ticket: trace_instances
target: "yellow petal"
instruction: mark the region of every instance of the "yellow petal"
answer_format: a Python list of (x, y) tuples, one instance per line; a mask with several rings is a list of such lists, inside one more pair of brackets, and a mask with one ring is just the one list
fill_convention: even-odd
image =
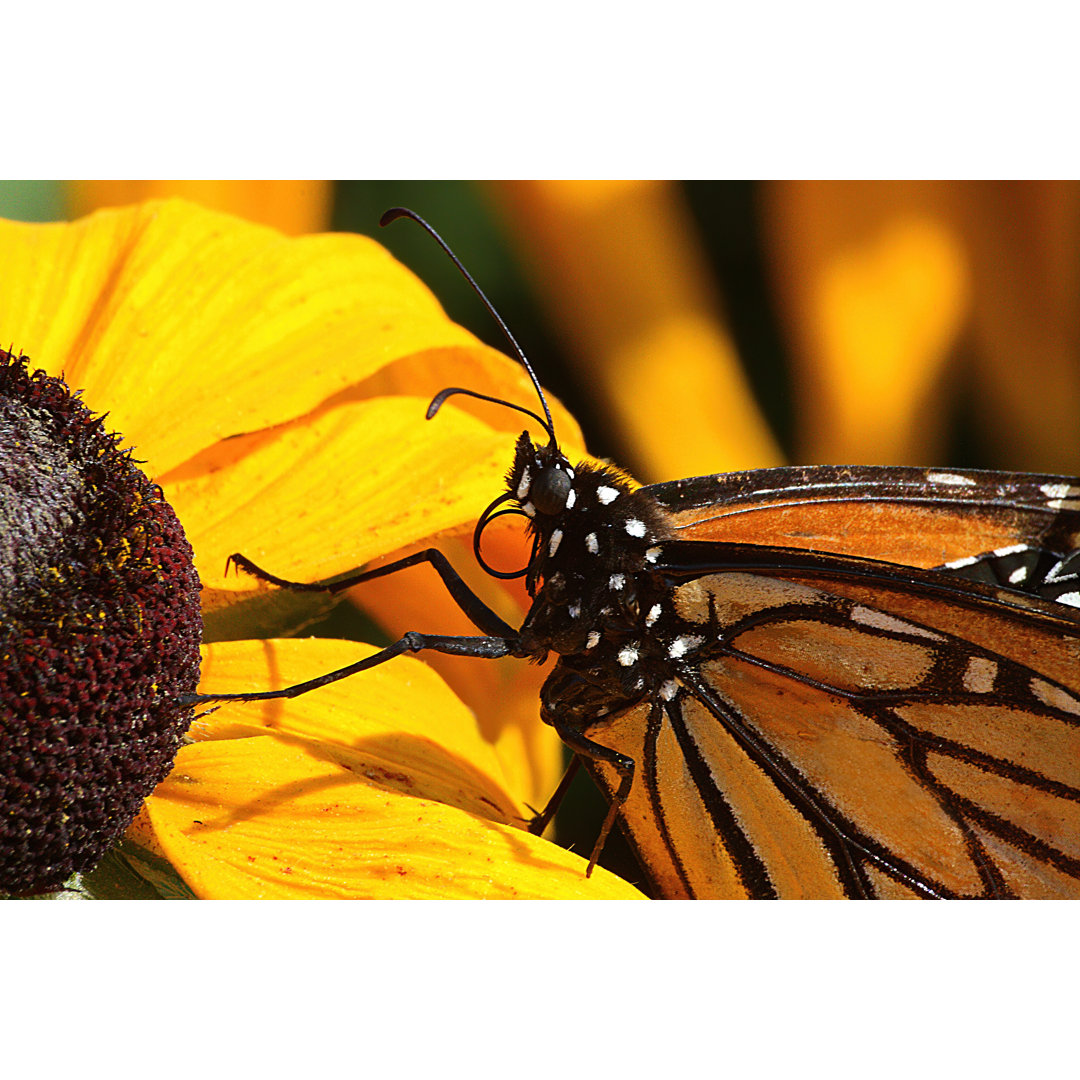
[(706, 283), (709, 277), (704, 257), (695, 247), (689, 217), (674, 185), (664, 183), (543, 181), (500, 184), (498, 192), (524, 248), (534, 258), (538, 287), (549, 300), (550, 315), (572, 339), (577, 354), (593, 373), (602, 399), (633, 457), (626, 463), (645, 481), (777, 464), (781, 457), (759, 413)]
[[(267, 734), (293, 744), (302, 741), (360, 774), (379, 777), (409, 793), (445, 802), (497, 820), (520, 823), (527, 813), (508, 788), (498, 757), (473, 716), (434, 670), (418, 659), (403, 655), (381, 665), (288, 700), (225, 704), (197, 721), (190, 732), (198, 740), (225, 740)], [(201, 693), (242, 693), (290, 686), (355, 663), (377, 651), (374, 647), (357, 642), (322, 639), (284, 639), (217, 643), (203, 647)]]
[(398, 793), (361, 780), (339, 764), (316, 755), (307, 744), (289, 745), (268, 737), (199, 744), (182, 749), (173, 773), (145, 805), (139, 820), (197, 896), (208, 899), (367, 898), (386, 899), (641, 898), (633, 887), (598, 868), (587, 880), (582, 859), (516, 828), (478, 818), (454, 807)]
[[(392, 663), (289, 701), (229, 705), (199, 721), (195, 733), (207, 740), (182, 748), (173, 771), (148, 800), (129, 838), (164, 855), (200, 898), (310, 897), (437, 898), (612, 898), (641, 896), (630, 885), (599, 869), (586, 880), (583, 860), (513, 826), (514, 812), (492, 775), (493, 758), (468, 714), (433, 673), (416, 661), (397, 657)], [(335, 663), (370, 654), (371, 649), (354, 643), (285, 641), (220, 645), (207, 650), (202, 690), (278, 685), (312, 674), (312, 664)]]
[(796, 392), (800, 407), (797, 459), (814, 462), (922, 464), (942, 460), (945, 450), (941, 372), (950, 357), (970, 309), (970, 273), (963, 238), (948, 208), (948, 188), (935, 184), (864, 182), (788, 182), (766, 186), (763, 193), (772, 259), (777, 269), (780, 296), (786, 309), (796, 366)]
[(219, 445), (161, 479), (163, 490), (180, 517), (197, 556), (206, 610), (266, 587), (245, 576), (224, 577), (226, 557), (237, 550), (279, 577), (308, 581), (332, 576), (427, 536), (473, 522), (504, 484), (503, 475), (512, 456), (513, 436), (500, 432), (449, 406), (432, 422), (423, 420), (426, 399), (397, 397), (343, 404), (305, 421)]
[(362, 380), (393, 360), (426, 350), (457, 346), (489, 351), (464, 330), (449, 321), (428, 289), (370, 238), (344, 234), (286, 238), (278, 232), (178, 201), (100, 212), (73, 224), (35, 225), (0, 222), (0, 247), (5, 265), (0, 280), (0, 321), (10, 339), (50, 373), (65, 370), (70, 384), (83, 389), (88, 405), (111, 413), (109, 424), (135, 446), (150, 475), (160, 475), (222, 438), (267, 428), (307, 413), (335, 393)]
[(328, 228), (333, 191), (329, 181), (292, 180), (92, 180), (69, 182), (68, 187), (73, 216), (81, 216), (104, 207), (116, 207), (154, 199), (181, 198), (206, 207), (274, 227), (289, 235), (317, 232)]

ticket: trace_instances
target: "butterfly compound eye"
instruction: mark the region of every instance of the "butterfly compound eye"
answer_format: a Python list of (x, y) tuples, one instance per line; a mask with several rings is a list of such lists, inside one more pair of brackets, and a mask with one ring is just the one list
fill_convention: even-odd
[(571, 486), (571, 480), (567, 473), (561, 469), (549, 468), (541, 472), (531, 486), (529, 496), (537, 511), (546, 515), (555, 515), (564, 511)]

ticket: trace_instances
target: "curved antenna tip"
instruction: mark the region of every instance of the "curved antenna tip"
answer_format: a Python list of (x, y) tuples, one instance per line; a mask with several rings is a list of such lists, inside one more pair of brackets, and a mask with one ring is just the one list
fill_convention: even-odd
[(407, 209), (402, 207), (396, 207), (386, 210), (379, 219), (379, 224), (382, 228), (402, 217), (413, 217), (413, 213)]

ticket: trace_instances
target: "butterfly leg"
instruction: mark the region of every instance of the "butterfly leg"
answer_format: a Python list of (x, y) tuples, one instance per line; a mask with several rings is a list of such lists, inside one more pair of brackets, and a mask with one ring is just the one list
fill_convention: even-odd
[(528, 826), (528, 830), (531, 834), (540, 836), (547, 828), (558, 809), (573, 779), (579, 770), (581, 763), (581, 758), (575, 754), (565, 772), (556, 790), (550, 798), (542, 811), (535, 814)]
[(180, 700), (183, 705), (225, 701), (256, 701), (292, 698), (379, 665), (399, 655), (427, 650), (448, 654), (481, 658), (497, 658), (518, 654), (518, 643), (516, 637), (505, 638), (492, 636), (478, 637), (441, 636), (409, 632), (395, 643), (364, 659), (313, 679), (278, 690), (246, 693), (202, 694), (182, 695)]
[(443, 553), (436, 549), (430, 548), (379, 567), (353, 575), (335, 582), (323, 583), (309, 583), (295, 582), (275, 576), (260, 568), (244, 556), (236, 553), (230, 556), (227, 563), (260, 580), (291, 591), (313, 591), (337, 593), (358, 585), (426, 562), (433, 566), (453, 599), (470, 621), (486, 634), (504, 638), (517, 636), (515, 629), (506, 623), (475, 594), (453, 568)]
[(590, 876), (602, 851), (617, 815), (629, 796), (633, 783), (635, 768), (635, 761), (626, 755), (591, 740), (573, 723), (561, 719), (554, 714), (543, 718), (555, 728), (560, 738), (578, 757), (607, 764), (617, 772), (620, 778), (618, 790), (611, 800), (608, 811), (592, 851), (585, 876)]

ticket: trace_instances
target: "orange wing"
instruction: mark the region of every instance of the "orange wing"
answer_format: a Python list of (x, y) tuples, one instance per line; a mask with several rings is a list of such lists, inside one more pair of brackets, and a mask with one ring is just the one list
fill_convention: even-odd
[[(668, 564), (679, 615), (702, 629), (700, 649), (675, 664), (676, 678), (664, 704), (642, 705), (591, 725), (587, 736), (635, 758), (639, 770), (623, 814), (625, 828), (661, 895), (672, 897), (1080, 897), (1080, 619), (1074, 609), (1013, 592), (959, 582), (947, 575), (828, 555), (741, 545), (705, 543), (666, 545), (682, 565)], [(606, 765), (588, 765), (609, 796), (618, 786)]]
[(818, 466), (780, 468), (693, 478), (651, 486), (646, 491), (671, 512), (680, 539), (767, 544), (857, 555), (913, 566), (930, 567), (1019, 543), (1065, 552), (1080, 548), (1080, 479), (1048, 475), (902, 468)]

